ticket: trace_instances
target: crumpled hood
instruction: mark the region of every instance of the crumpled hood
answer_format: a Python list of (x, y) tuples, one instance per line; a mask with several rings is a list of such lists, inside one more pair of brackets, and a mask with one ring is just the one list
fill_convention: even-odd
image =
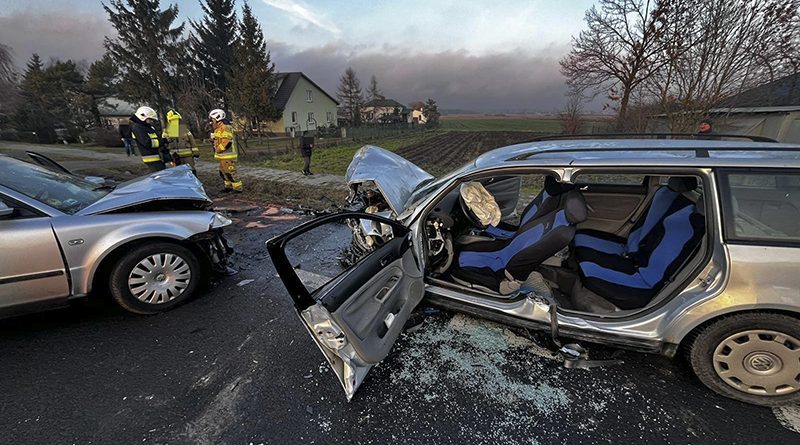
[(350, 187), (354, 185), (371, 181), (375, 184), (394, 212), (399, 215), (404, 210), (408, 200), (419, 185), (434, 178), (433, 176), (402, 157), (389, 151), (376, 146), (366, 145), (357, 151), (347, 170), (346, 178)]
[(192, 172), (188, 164), (163, 170), (129, 181), (120, 184), (108, 194), (96, 202), (78, 212), (77, 215), (87, 215), (107, 212), (134, 205), (157, 200), (181, 199), (202, 201), (211, 204), (212, 202), (205, 192), (202, 185)]

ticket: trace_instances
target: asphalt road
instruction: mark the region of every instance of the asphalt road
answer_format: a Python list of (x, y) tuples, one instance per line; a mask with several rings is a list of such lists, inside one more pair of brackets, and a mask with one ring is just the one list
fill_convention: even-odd
[[(625, 352), (623, 365), (589, 370), (567, 370), (547, 349), (502, 326), (447, 312), (429, 316), (419, 328), (403, 335), (390, 358), (372, 371), (351, 403), (296, 318), (264, 248), (264, 240), (300, 222), (295, 215), (264, 215), (261, 209), (242, 216), (228, 235), (236, 247), (240, 275), (224, 280), (193, 301), (166, 314), (145, 317), (126, 314), (106, 301), (0, 322), (0, 436), (5, 443), (200, 443), (252, 444), (319, 443), (525, 443), (800, 443), (800, 407), (773, 410), (745, 405), (712, 394), (695, 379), (685, 365), (654, 356)], [(603, 355), (611, 351), (589, 345), (592, 352)]]

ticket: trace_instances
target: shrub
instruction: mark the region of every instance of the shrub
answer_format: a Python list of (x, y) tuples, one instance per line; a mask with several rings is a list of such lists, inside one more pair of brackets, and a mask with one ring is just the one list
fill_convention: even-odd
[(0, 130), (0, 140), (13, 141), (18, 141), (20, 140), (18, 132), (14, 129), (4, 129)]
[(110, 147), (120, 147), (124, 146), (122, 141), (117, 130), (113, 128), (101, 128), (93, 130), (93, 134), (89, 138), (99, 145)]

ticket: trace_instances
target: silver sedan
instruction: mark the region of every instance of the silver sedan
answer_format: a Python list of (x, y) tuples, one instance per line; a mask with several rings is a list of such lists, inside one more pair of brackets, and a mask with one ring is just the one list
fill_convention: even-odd
[(87, 296), (92, 291), (108, 290), (116, 301), (128, 311), (144, 314), (160, 312), (171, 308), (191, 297), (201, 282), (213, 273), (226, 273), (228, 257), (232, 252), (223, 235), (222, 228), (232, 223), (229, 219), (211, 210), (211, 202), (201, 184), (187, 167), (172, 168), (116, 185), (81, 178), (53, 165), (42, 166), (0, 155), (0, 318), (23, 313), (63, 306), (73, 299)]

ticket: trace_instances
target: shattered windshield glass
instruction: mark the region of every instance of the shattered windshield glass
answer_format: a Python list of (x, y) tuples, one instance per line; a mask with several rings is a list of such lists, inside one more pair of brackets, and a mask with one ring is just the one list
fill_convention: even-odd
[(108, 188), (98, 188), (98, 185), (68, 174), (60, 173), (20, 161), (3, 162), (2, 173), (0, 177), (0, 184), (22, 194), (52, 207), (67, 214), (73, 214), (97, 201), (108, 193)]

